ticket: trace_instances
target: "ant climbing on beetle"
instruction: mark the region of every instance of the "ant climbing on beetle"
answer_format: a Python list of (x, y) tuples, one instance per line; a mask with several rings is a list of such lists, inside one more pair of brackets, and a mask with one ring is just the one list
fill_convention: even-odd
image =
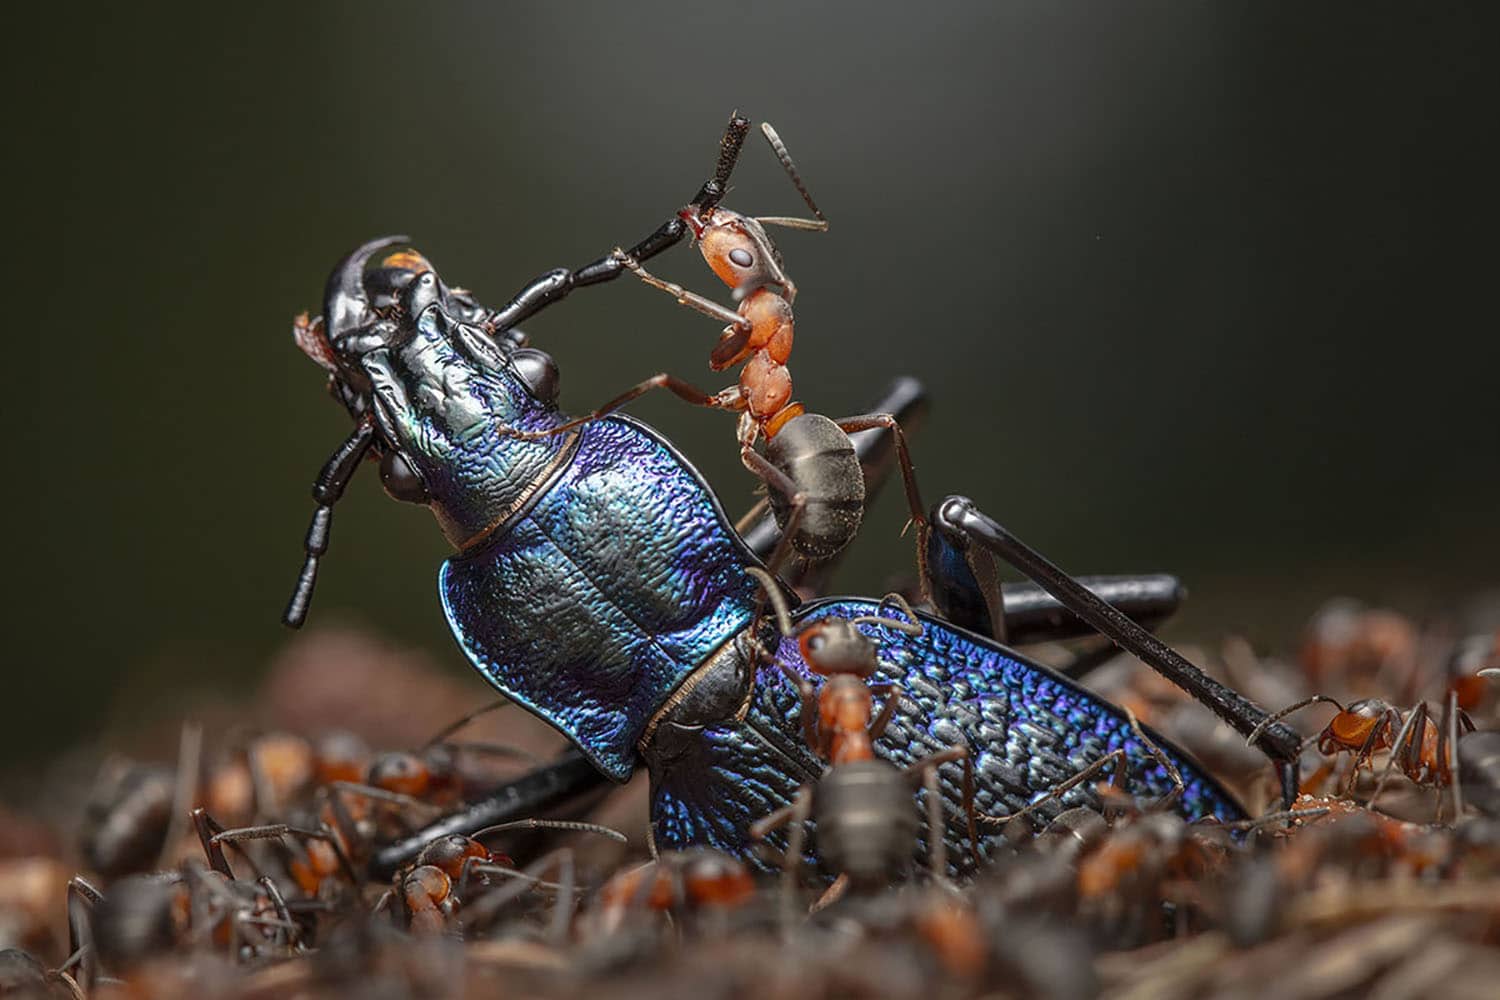
[[(570, 432), (606, 416), (655, 389), (664, 389), (693, 405), (739, 413), (737, 436), (742, 464), (769, 487), (767, 500), (784, 535), (768, 562), (774, 572), (792, 549), (811, 563), (829, 559), (847, 545), (860, 527), (865, 503), (865, 481), (849, 433), (886, 428), (893, 436), (912, 522), (921, 532), (926, 520), (903, 430), (893, 414), (876, 412), (836, 420), (811, 412), (794, 399), (788, 364), (794, 340), (793, 304), (798, 289), (785, 270), (782, 255), (766, 231), (766, 225), (826, 233), (829, 223), (810, 195), (782, 139), (768, 122), (760, 129), (814, 218), (744, 215), (712, 201), (690, 203), (677, 212), (712, 272), (731, 288), (737, 311), (649, 273), (631, 253), (617, 247), (612, 258), (652, 287), (672, 295), (678, 303), (727, 324), (709, 357), (710, 370), (719, 371), (743, 363), (737, 384), (712, 394), (666, 372), (651, 376), (587, 414), (546, 429), (510, 432), (527, 441)], [(720, 161), (721, 190), (738, 158), (739, 144)], [(729, 134), (742, 133), (749, 123), (736, 114), (731, 120)], [(766, 441), (764, 454), (754, 448), (760, 439)]]
[[(405, 237), (373, 239), (342, 259), (326, 285), (322, 320), (298, 324), (298, 343), (322, 369), (355, 426), (316, 481), (318, 507), (304, 546), (306, 560), (284, 620), (295, 626), (304, 618), (336, 501), (365, 457), (377, 457), (391, 496), (427, 507), (456, 551), (440, 572), (445, 615), (466, 656), (496, 688), (566, 734), (580, 751), (519, 780), (505, 794), (442, 821), (371, 860), (381, 871), (410, 859), (433, 835), (483, 826), (591, 787), (597, 772), (622, 781), (639, 765), (651, 769), (655, 842), (674, 849), (708, 843), (748, 857), (747, 826), (785, 804), (823, 769), (786, 716), (786, 704), (766, 685), (742, 683), (757, 671), (737, 637), (760, 628), (762, 593), (745, 571), (764, 558), (732, 526), (708, 485), (666, 438), (639, 421), (616, 417), (558, 436), (557, 365), (514, 327), (573, 289), (613, 279), (690, 235), (691, 227), (676, 215), (644, 241), (577, 270), (547, 271), (497, 311), (446, 285), (423, 256), (395, 252)], [(1298, 739), (1285, 725), (1259, 726), (1265, 710), (1204, 673), (1133, 620), (1122, 601), (1070, 576), (960, 496), (949, 496), (924, 514), (907, 461), (902, 469), (919, 534), (922, 581), (940, 615), (921, 615), (921, 636), (883, 629), (877, 642), (891, 677), (910, 692), (879, 745), (887, 761), (909, 763), (962, 739), (975, 756), (975, 788), (986, 813), (1014, 812), (1093, 762), (1128, 732), (1128, 720), (1111, 705), (992, 639), (1019, 635), (1018, 609), (999, 580), (999, 562), (1011, 564), (1050, 596), (1037, 609), (1060, 608), (1167, 676), (1264, 749), (1281, 771), (1283, 798), (1295, 797)], [(1185, 816), (1243, 817), (1243, 807), (1175, 749), (1169, 751), (1185, 786), (1173, 808)], [(736, 115), (720, 144), (718, 170), (689, 203), (700, 217), (718, 207), (749, 124)], [(792, 611), (793, 623), (879, 613), (879, 601), (851, 598), (805, 604)], [(1129, 744), (1131, 791), (1165, 795), (1172, 784), (1158, 761)], [(792, 552), (813, 490), (771, 490), (789, 509), (776, 552)], [(787, 480), (827, 475), (830, 463), (814, 450)], [(540, 595), (549, 595), (546, 632), (517, 626), (534, 620)], [(788, 419), (764, 444), (763, 458), (808, 414)], [(835, 486), (863, 489), (855, 464)], [(795, 658), (795, 643), (782, 642), (776, 656)]]
[[(791, 832), (784, 861), (785, 899), (791, 899), (798, 881), (807, 821), (816, 821), (821, 855), (856, 891), (882, 887), (909, 860), (916, 831), (911, 782), (918, 777), (926, 787), (929, 868), (941, 880), (947, 871), (943, 805), (937, 786), (938, 768), (947, 763), (963, 763), (963, 800), (971, 849), (978, 855), (970, 749), (960, 742), (901, 767), (878, 758), (873, 747), (893, 719), (902, 692), (892, 682), (868, 683), (881, 667), (876, 643), (857, 628), (862, 624), (877, 625), (910, 636), (921, 636), (924, 626), (900, 594), (891, 594), (880, 604), (893, 603), (904, 617), (881, 614), (815, 620), (796, 627), (774, 576), (755, 566), (745, 570), (755, 578), (773, 605), (779, 636), (794, 640), (808, 670), (826, 679), (818, 689), (786, 661), (761, 648), (757, 658), (777, 665), (798, 693), (804, 741), (828, 766), (821, 778), (798, 789), (794, 802), (753, 823), (749, 832), (752, 840), (763, 840), (773, 831), (790, 824)], [(885, 698), (879, 714), (874, 711), (874, 696)]]

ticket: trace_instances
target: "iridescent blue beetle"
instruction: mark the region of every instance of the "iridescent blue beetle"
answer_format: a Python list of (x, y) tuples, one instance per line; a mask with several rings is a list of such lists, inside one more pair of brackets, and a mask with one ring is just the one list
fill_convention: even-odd
[[(755, 620), (758, 584), (746, 570), (763, 564), (733, 528), (704, 479), (660, 433), (625, 415), (612, 415), (562, 435), (526, 440), (506, 431), (560, 425), (557, 367), (549, 356), (526, 345), (515, 324), (576, 287), (616, 276), (617, 257), (541, 276), (498, 312), (444, 283), (425, 258), (409, 250), (376, 257), (407, 242), (395, 236), (364, 244), (339, 263), (328, 281), (322, 319), (297, 323), (297, 342), (329, 373), (331, 390), (354, 418), (355, 430), (328, 461), (313, 491), (319, 505), (307, 537), (307, 561), (284, 619), (295, 627), (305, 618), (319, 559), (327, 549), (332, 507), (363, 459), (375, 456), (392, 497), (429, 506), (456, 552), (439, 571), (439, 589), (448, 621), (464, 653), (494, 687), (568, 736), (591, 768), (621, 782), (643, 765), (651, 777), (651, 831), (660, 850), (707, 844), (748, 858), (747, 829), (820, 774), (822, 765), (801, 738), (800, 699), (776, 664), (758, 663), (755, 638), (795, 671), (810, 676), (795, 642), (779, 641), (773, 623)], [(1111, 751), (1124, 749), (1131, 792), (1166, 797), (1174, 782), (1120, 709), (979, 633), (926, 614), (920, 634), (862, 625), (879, 646), (885, 679), (906, 693), (875, 749), (898, 765), (960, 742), (970, 748), (978, 807), (985, 813), (1015, 813)], [(926, 545), (927, 584), (940, 610), (970, 626), (999, 628), (990, 559), (999, 555), (1036, 580), (1058, 603), (1176, 681), (1246, 735), (1265, 719), (1265, 712), (1206, 676), (1090, 590), (1025, 547), (963, 498), (949, 497), (933, 508)], [(1187, 818), (1242, 819), (1242, 807), (1185, 755), (1154, 735), (1182, 776), (1174, 807)], [(547, 798), (531, 786), (576, 786), (582, 765), (575, 761), (524, 780), (505, 794), (522, 808)], [(801, 605), (795, 622), (875, 615), (877, 599), (840, 598)], [(1297, 736), (1276, 725), (1262, 728), (1258, 740), (1294, 787)], [(678, 242), (682, 224), (670, 222), (629, 252), (638, 261)], [(949, 857), (960, 867), (970, 855), (960, 824), (951, 824)], [(950, 813), (961, 810), (957, 769), (942, 782)], [(1094, 792), (1080, 784), (1054, 806), (1091, 804)], [(721, 172), (698, 193), (700, 201), (720, 197), (727, 170)]]

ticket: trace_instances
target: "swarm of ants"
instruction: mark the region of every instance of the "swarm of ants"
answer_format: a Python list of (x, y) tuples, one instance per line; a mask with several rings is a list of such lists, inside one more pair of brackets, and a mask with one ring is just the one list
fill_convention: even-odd
[[(517, 713), (482, 704), (394, 747), (371, 742), (411, 733), (381, 717), (438, 713), (464, 701), (463, 685), (364, 646), (310, 638), (272, 678), (255, 714), (284, 716), (282, 728), (181, 727), (175, 762), (104, 761), (86, 798), (48, 788), (33, 817), (4, 815), (0, 851), (0, 994), (38, 997), (485, 996), (494, 995), (951, 996), (1424, 995), (1490, 995), (1500, 966), (1500, 632), (1455, 639), (1397, 614), (1340, 601), (1315, 615), (1294, 658), (1259, 657), (1240, 639), (1198, 659), (1266, 704), (1279, 705), (1307, 737), (1300, 799), (1284, 811), (1263, 758), (1194, 703), (1124, 657), (1094, 674), (1099, 690), (1196, 754), (1258, 814), (1244, 824), (1190, 823), (1119, 788), (1107, 761), (1082, 779), (1097, 783), (1103, 813), (1048, 802), (1002, 821), (1011, 852), (992, 858), (969, 884), (950, 882), (942, 864), (907, 863), (881, 877), (815, 850), (764, 854), (758, 866), (708, 850), (650, 856), (639, 797), (628, 788), (605, 805), (434, 839), (392, 878), (371, 875), (374, 848), (418, 830), (532, 765), (545, 748), (508, 746), (495, 737), (526, 730)], [(306, 688), (309, 671), (382, 693), (348, 712)], [(834, 769), (850, 737), (811, 731)], [(921, 826), (914, 817), (883, 834), (915, 840)], [(804, 824), (806, 809), (772, 820)], [(409, 697), (452, 686), (445, 698)], [(848, 672), (839, 690), (864, 683)]]

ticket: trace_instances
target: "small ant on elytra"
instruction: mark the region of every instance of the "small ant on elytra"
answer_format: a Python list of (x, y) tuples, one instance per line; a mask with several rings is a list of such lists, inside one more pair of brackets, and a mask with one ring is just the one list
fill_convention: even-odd
[[(531, 439), (569, 432), (607, 415), (654, 389), (664, 388), (690, 404), (740, 413), (737, 437), (743, 465), (770, 487), (767, 498), (784, 537), (768, 564), (777, 569), (789, 546), (810, 562), (831, 558), (853, 538), (862, 520), (865, 497), (864, 476), (848, 434), (885, 427), (892, 432), (913, 522), (921, 529), (926, 520), (902, 429), (891, 413), (874, 413), (835, 420), (809, 411), (793, 398), (789, 361), (794, 335), (792, 304), (798, 291), (765, 227), (769, 224), (818, 233), (828, 230), (828, 222), (811, 197), (778, 133), (767, 123), (761, 130), (814, 218), (748, 216), (714, 204), (689, 204), (678, 211), (710, 268), (732, 291), (739, 308), (733, 310), (651, 274), (618, 247), (613, 258), (646, 283), (675, 297), (679, 303), (727, 324), (709, 359), (714, 372), (743, 363), (737, 384), (710, 394), (667, 372), (650, 377), (586, 415), (535, 431), (508, 430), (514, 436)], [(750, 122), (735, 113), (724, 136), (716, 179), (720, 190), (726, 186)], [(764, 455), (754, 447), (764, 438)]]
[[(872, 624), (920, 635), (923, 625), (899, 594), (889, 597), (905, 617), (868, 616), (823, 618), (794, 627), (778, 582), (767, 572), (753, 566), (749, 570), (771, 601), (781, 637), (795, 639), (808, 670), (826, 679), (819, 689), (780, 657), (772, 657), (799, 694), (805, 742), (829, 766), (819, 781), (802, 786), (792, 803), (755, 822), (749, 830), (753, 840), (764, 840), (774, 829), (792, 826), (784, 862), (786, 898), (790, 900), (797, 885), (807, 820), (816, 822), (819, 853), (830, 869), (840, 874), (842, 883), (858, 891), (883, 887), (910, 859), (917, 831), (912, 778), (923, 780), (926, 792), (929, 862), (934, 879), (946, 878), (947, 862), (942, 803), (936, 782), (940, 765), (960, 761), (964, 767), (964, 796), (971, 846), (977, 851), (969, 747), (957, 743), (900, 768), (875, 756), (874, 745), (896, 713), (901, 691), (893, 683), (868, 683), (880, 667), (876, 642), (858, 629), (860, 624)], [(873, 707), (876, 694), (886, 699), (878, 715)], [(843, 892), (838, 883), (829, 893)]]

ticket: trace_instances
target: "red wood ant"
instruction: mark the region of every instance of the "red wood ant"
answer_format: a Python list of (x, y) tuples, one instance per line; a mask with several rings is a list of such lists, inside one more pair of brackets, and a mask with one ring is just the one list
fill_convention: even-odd
[[(761, 652), (765, 659), (777, 662), (800, 696), (804, 736), (810, 748), (829, 765), (821, 780), (801, 787), (792, 803), (755, 822), (750, 829), (751, 838), (761, 841), (774, 830), (792, 824), (784, 865), (786, 898), (791, 899), (798, 880), (807, 819), (816, 821), (820, 853), (829, 867), (845, 876), (847, 885), (859, 890), (883, 887), (910, 857), (917, 830), (910, 778), (918, 775), (925, 784), (928, 811), (929, 865), (934, 878), (945, 879), (947, 867), (942, 801), (937, 789), (937, 770), (943, 763), (964, 763), (964, 798), (971, 842), (977, 851), (969, 748), (959, 743), (899, 769), (875, 756), (874, 746), (895, 713), (900, 690), (892, 683), (868, 684), (880, 667), (877, 644), (857, 628), (861, 624), (876, 624), (918, 636), (924, 627), (901, 595), (888, 596), (905, 617), (867, 616), (819, 619), (794, 629), (786, 603), (774, 576), (758, 567), (747, 568), (771, 600), (781, 636), (796, 639), (808, 669), (827, 679), (819, 689), (780, 659)], [(878, 715), (873, 709), (876, 694), (886, 699)]]
[(1321, 702), (1332, 704), (1339, 710), (1317, 736), (1317, 750), (1326, 756), (1353, 754), (1353, 764), (1347, 781), (1350, 788), (1362, 764), (1374, 767), (1370, 760), (1378, 751), (1392, 751), (1367, 806), (1374, 806), (1394, 766), (1419, 787), (1454, 788), (1455, 814), (1462, 809), (1461, 795), (1454, 781), (1455, 750), (1459, 737), (1476, 729), (1468, 714), (1457, 706), (1457, 693), (1451, 688), (1444, 700), (1444, 708), (1440, 723), (1432, 724), (1425, 700), (1405, 714), (1377, 697), (1351, 702), (1347, 707), (1327, 695), (1314, 695), (1271, 715), (1246, 737), (1251, 744), (1266, 726), (1306, 706)]
[(618, 929), (629, 911), (642, 909), (657, 913), (675, 913), (733, 909), (746, 903), (754, 896), (755, 884), (750, 871), (739, 861), (715, 850), (703, 848), (689, 851), (663, 853), (648, 863), (617, 873), (607, 881), (598, 894), (598, 918), (602, 933), (611, 933)]
[[(619, 247), (613, 258), (647, 284), (674, 296), (680, 304), (728, 324), (710, 355), (710, 369), (717, 371), (743, 363), (737, 384), (712, 394), (665, 372), (650, 377), (586, 415), (538, 431), (509, 430), (514, 436), (530, 439), (565, 433), (603, 417), (652, 390), (664, 388), (690, 404), (740, 413), (737, 435), (743, 465), (770, 487), (767, 498), (784, 537), (767, 563), (777, 569), (789, 547), (811, 562), (829, 559), (852, 539), (862, 520), (865, 497), (864, 476), (848, 433), (885, 428), (892, 432), (913, 522), (921, 531), (926, 520), (902, 429), (891, 413), (875, 413), (834, 420), (809, 411), (793, 398), (788, 364), (794, 337), (793, 303), (797, 288), (785, 271), (782, 256), (765, 229), (766, 224), (817, 232), (826, 231), (829, 224), (810, 196), (781, 138), (768, 123), (761, 130), (815, 218), (750, 217), (714, 204), (690, 204), (679, 210), (709, 268), (733, 290), (737, 311), (652, 275)], [(722, 148), (733, 151), (720, 163), (720, 180), (726, 183), (739, 149), (727, 141), (737, 128), (742, 135), (749, 122), (735, 114)], [(760, 438), (766, 440), (764, 455), (754, 448)]]
[[(571, 848), (561, 848), (544, 856), (522, 871), (508, 855), (494, 851), (481, 842), (482, 837), (518, 829), (557, 829), (599, 834), (623, 843), (626, 836), (610, 828), (576, 821), (527, 819), (498, 825), (477, 831), (474, 836), (454, 834), (436, 838), (423, 849), (412, 867), (397, 875), (394, 888), (384, 893), (372, 912), (379, 913), (397, 896), (404, 906), (409, 928), (415, 933), (440, 933), (454, 924), (462, 913), (469, 926), (482, 926), (522, 891), (532, 887), (558, 893), (552, 931), (555, 939), (562, 937), (573, 902), (573, 868)], [(494, 890), (482, 895), (470, 895), (472, 885), (491, 886), (496, 879), (510, 880), (519, 891)], [(543, 881), (540, 874), (552, 868), (560, 873), (560, 882)]]

